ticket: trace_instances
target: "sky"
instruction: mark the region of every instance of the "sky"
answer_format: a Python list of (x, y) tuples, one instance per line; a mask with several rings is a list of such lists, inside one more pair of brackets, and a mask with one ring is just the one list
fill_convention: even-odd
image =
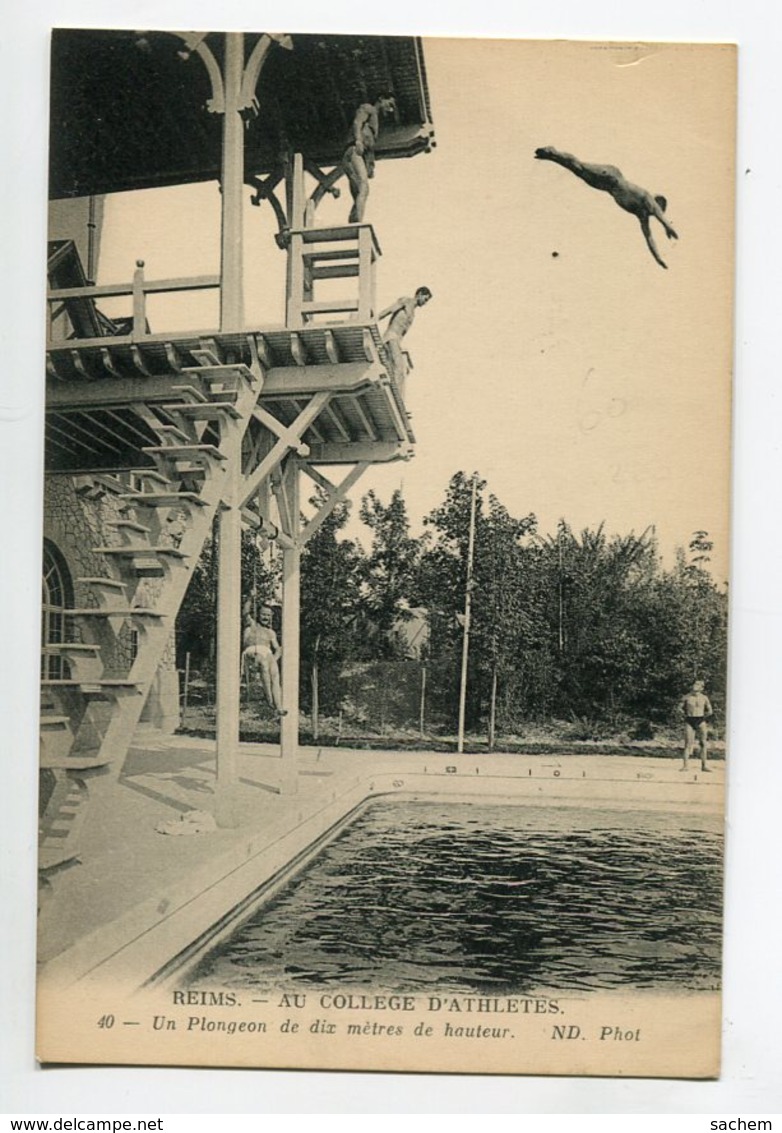
[[(384, 250), (378, 272), (378, 309), (425, 283), (434, 293), (405, 340), (415, 366), (407, 391), (418, 446), (412, 462), (374, 467), (354, 491), (403, 489), (414, 526), (440, 501), (452, 472), (477, 470), (513, 514), (536, 513), (541, 531), (552, 531), (562, 516), (577, 530), (603, 522), (612, 534), (655, 528), (665, 560), (697, 530), (706, 529), (714, 541), (712, 569), (720, 582), (727, 577), (733, 221), (733, 53), (729, 47), (673, 45), (648, 46), (428, 39), (425, 54), (437, 144), (432, 154), (379, 163), (366, 212)], [(145, 260), (147, 278), (216, 272), (219, 264), (219, 195), (213, 184), (113, 195), (107, 198), (98, 283), (130, 279), (136, 258)], [(668, 214), (681, 239), (671, 243), (653, 221), (666, 272), (651, 259), (636, 219), (557, 165), (534, 160), (534, 150), (550, 144), (588, 161), (617, 165), (630, 180), (668, 198)], [(245, 216), (245, 302), (247, 322), (282, 322), (284, 256), (274, 244), (271, 209), (249, 206)], [(153, 328), (216, 325), (215, 295), (150, 307)], [(323, 223), (344, 219), (350, 201), (344, 181), (341, 201), (325, 200), (317, 215)]]

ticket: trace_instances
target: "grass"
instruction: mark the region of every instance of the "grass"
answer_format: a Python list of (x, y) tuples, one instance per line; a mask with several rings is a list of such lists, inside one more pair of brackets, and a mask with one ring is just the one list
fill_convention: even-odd
[[(633, 738), (639, 734), (647, 735), (651, 729), (612, 730), (603, 724), (590, 726), (584, 720), (570, 721), (526, 722), (517, 732), (497, 734), (493, 750), (504, 753), (542, 755), (612, 755), (679, 759), (682, 747), (681, 729), (673, 725), (654, 729), (652, 738)], [(299, 734), (301, 744), (369, 750), (454, 752), (457, 744), (457, 736), (449, 731), (420, 733), (416, 727), (387, 726), (382, 730), (354, 720), (346, 721), (331, 717), (322, 717), (317, 737), (313, 733), (309, 716), (301, 714)], [(244, 742), (279, 743), (279, 722), (268, 714), (242, 704), (240, 715), (240, 739)], [(212, 739), (215, 734), (215, 711), (213, 706), (189, 705), (177, 733)], [(465, 735), (464, 749), (466, 753), (477, 754), (489, 752), (486, 732)], [(710, 757), (724, 759), (725, 742), (718, 733), (710, 741)]]

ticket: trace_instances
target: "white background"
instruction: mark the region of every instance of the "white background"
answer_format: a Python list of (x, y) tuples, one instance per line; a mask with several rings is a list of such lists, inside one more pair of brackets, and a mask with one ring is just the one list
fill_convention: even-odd
[[(660, 0), (653, 4), (555, 2), (525, 6), (486, 0), (470, 14), (434, 14), (411, 0), (375, 7), (342, 1), (321, 7), (293, 0), (267, 9), (232, 2), (64, 2), (15, 4), (3, 19), (0, 64), (4, 96), (2, 116), (2, 244), (6, 266), (2, 278), (2, 366), (0, 370), (0, 505), (4, 543), (0, 560), (0, 690), (2, 749), (0, 844), (4, 943), (0, 978), (0, 1104), (5, 1112), (26, 1114), (335, 1113), (767, 1114), (782, 1111), (782, 957), (780, 923), (781, 720), (780, 689), (782, 424), (778, 414), (777, 326), (782, 318), (779, 119), (782, 112), (782, 19), (778, 5), (757, 0), (739, 3)], [(736, 41), (740, 46), (740, 92), (733, 550), (726, 978), (723, 1076), (715, 1083), (567, 1079), (442, 1077), (96, 1068), (38, 1069), (34, 1059), (35, 751), (37, 645), (39, 616), (43, 301), (45, 251), (48, 29), (52, 26), (258, 27), (276, 30), (550, 38)], [(708, 1128), (708, 1120), (694, 1118), (680, 1127)]]

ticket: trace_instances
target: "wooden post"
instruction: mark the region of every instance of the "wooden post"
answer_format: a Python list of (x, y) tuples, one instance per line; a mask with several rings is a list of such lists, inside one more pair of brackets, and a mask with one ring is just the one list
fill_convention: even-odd
[(145, 335), (146, 329), (145, 297), (144, 288), (144, 260), (137, 260), (133, 278), (132, 295), (133, 339), (137, 341)]
[(303, 155), (298, 152), (293, 155), (291, 170), (292, 183), (291, 188), (291, 214), (289, 218), (291, 228), (300, 229), (305, 226), (306, 196), (304, 189), (304, 178)]
[[(288, 794), (296, 793), (298, 786), (297, 759), (298, 753), (299, 721), (300, 587), (300, 547), (295, 529), (293, 530), (293, 545), (283, 548), (282, 660), (282, 704), (286, 714), (281, 718), (281, 757), (282, 761), (281, 790)], [(283, 474), (282, 487), (295, 528), (299, 522), (299, 466), (297, 456), (290, 454)]]
[(373, 315), (374, 296), (373, 291), (373, 236), (372, 229), (368, 226), (362, 225), (358, 229), (359, 275), (359, 294), (357, 318), (359, 322), (369, 322)]
[(215, 818), (219, 826), (236, 826), (235, 806), (236, 758), (239, 737), (240, 665), (241, 634), (240, 629), (240, 579), (241, 513), (237, 507), (225, 507), (219, 512), (218, 527), (218, 572), (216, 727), (217, 754), (216, 805)]
[(379, 252), (374, 240), (374, 231), (370, 230), (371, 237), (369, 273), (370, 280), (369, 297), (370, 302), (369, 321), (375, 321), (376, 317), (377, 271), (377, 261)]
[(319, 739), (319, 667), (316, 659), (313, 663), (311, 671), (311, 724), (313, 741)]
[(96, 199), (95, 195), (90, 195), (88, 201), (87, 244), (87, 281), (90, 286), (95, 285), (97, 271), (96, 204)]
[[(302, 235), (292, 235), (288, 244), (288, 257), (286, 283), (286, 327), (298, 328), (304, 325), (305, 320), (302, 313), (302, 303), (306, 299), (303, 255), (305, 247)], [(294, 153), (286, 165), (286, 198), (289, 228), (294, 232), (302, 229), (306, 222), (306, 199), (304, 189), (304, 177), (303, 158), (301, 153)]]
[(243, 268), (242, 209), (244, 186), (244, 129), (239, 109), (240, 95), (244, 66), (244, 37), (242, 32), (225, 33), (225, 66), (224, 70), (225, 106), (223, 129), (222, 168), (221, 286), (220, 297), (220, 326), (222, 331), (243, 330)]
[[(220, 825), (235, 825), (234, 797), (236, 781), (236, 757), (239, 735), (241, 626), (241, 503), (239, 488), (241, 473), (241, 440), (239, 436), (229, 456), (226, 489), (218, 519), (217, 733), (217, 784), (216, 817)], [(224, 105), (222, 164), (220, 329), (224, 331), (242, 330), (244, 323), (243, 296), (243, 220), (242, 209), (244, 189), (244, 128), (240, 112), (242, 80), (244, 73), (244, 37), (242, 32), (229, 32), (225, 34)]]
[(183, 719), (188, 707), (190, 673), (190, 665), (191, 655), (189, 651), (186, 654), (185, 662), (184, 679), (183, 700), (182, 711)]
[(304, 324), (304, 319), (302, 311), (302, 305), (305, 299), (304, 288), (304, 269), (303, 254), (304, 246), (302, 236), (294, 234), (290, 238), (288, 246), (288, 258), (286, 278), (286, 327), (293, 329), (300, 329)]
[(236, 761), (239, 738), (241, 638), (241, 508), (239, 504), (239, 481), (241, 474), (241, 435), (237, 433), (228, 455), (225, 490), (217, 513), (218, 559), (216, 722), (217, 767), (215, 817), (219, 826), (236, 826), (235, 799), (237, 776)]

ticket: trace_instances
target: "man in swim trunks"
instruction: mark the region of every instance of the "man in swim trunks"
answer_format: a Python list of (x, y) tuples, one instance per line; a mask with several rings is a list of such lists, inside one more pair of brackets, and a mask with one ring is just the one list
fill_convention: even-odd
[(349, 217), (349, 223), (359, 223), (363, 220), (364, 212), (369, 192), (369, 180), (374, 177), (375, 161), (375, 148), (380, 128), (380, 114), (390, 115), (396, 111), (396, 101), (390, 93), (383, 92), (371, 103), (361, 103), (355, 114), (347, 147), (342, 160), (353, 200), (353, 205)]
[(384, 338), (384, 342), (388, 347), (391, 355), (393, 367), (398, 374), (404, 377), (405, 373), (405, 366), (401, 341), (412, 325), (414, 320), (416, 309), (424, 305), (432, 298), (432, 294), (428, 287), (419, 287), (416, 291), (414, 297), (402, 297), (379, 314), (378, 320), (391, 316)]
[(281, 706), (281, 694), (278, 661), (282, 651), (275, 633), (272, 628), (272, 613), (270, 607), (262, 607), (257, 622), (248, 614), (243, 635), (242, 673), (247, 672), (249, 667), (254, 667), (259, 672), (267, 701), (280, 718), (287, 713)]
[(702, 770), (706, 773), (710, 770), (707, 765), (707, 739), (708, 729), (707, 720), (711, 718), (713, 714), (712, 706), (704, 691), (704, 681), (696, 680), (693, 684), (689, 693), (684, 696), (681, 702), (681, 709), (685, 718), (685, 738), (682, 770), (687, 770), (690, 756), (693, 751), (697, 737), (700, 749)]
[(665, 216), (667, 202), (665, 197), (653, 195), (646, 190), (627, 181), (618, 168), (608, 165), (590, 164), (584, 163), (570, 154), (559, 151), (553, 147), (548, 146), (536, 149), (535, 158), (542, 160), (549, 160), (561, 165), (583, 180), (591, 187), (608, 192), (619, 206), (638, 218), (648, 247), (653, 257), (660, 266), (667, 268), (658, 251), (651, 233), (650, 224), (651, 216), (659, 221), (669, 239), (678, 239), (677, 234)]

